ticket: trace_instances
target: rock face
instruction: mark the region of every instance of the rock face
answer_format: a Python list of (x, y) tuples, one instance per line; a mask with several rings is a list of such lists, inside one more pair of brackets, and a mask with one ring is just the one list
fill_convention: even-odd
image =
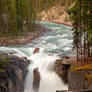
[(61, 77), (62, 75), (62, 60), (59, 59), (55, 61), (54, 71)]
[(33, 54), (39, 53), (40, 49), (41, 48), (35, 48), (33, 52)]
[(92, 90), (92, 65), (90, 66), (89, 64), (88, 66), (80, 67), (77, 69), (72, 70), (74, 71), (69, 72), (68, 78), (68, 82), (69, 84), (68, 83), (69, 89), (70, 90), (89, 90), (87, 89)]
[(69, 87), (69, 89), (72, 90), (81, 90), (86, 88), (86, 80), (83, 73), (78, 74), (78, 72), (77, 72), (73, 71), (75, 72), (70, 72), (69, 74), (68, 81), (69, 85), (68, 83)]
[(9, 56), (5, 54), (0, 54), (0, 92), (24, 92), (24, 84), (25, 74), (26, 76), (28, 66), (30, 62), (25, 58), (20, 58), (16, 56)]
[(34, 90), (38, 90), (40, 82), (40, 74), (38, 70), (38, 68), (35, 68), (33, 72), (34, 77), (33, 82), (33, 88)]
[(92, 92), (92, 90), (83, 90), (79, 91), (75, 90), (76, 91), (55, 91), (58, 92)]
[(61, 59), (59, 59), (55, 61), (54, 72), (55, 70), (56, 74), (58, 74), (60, 78), (65, 82), (63, 83), (68, 83), (68, 73), (71, 65), (67, 63), (68, 64), (63, 63)]

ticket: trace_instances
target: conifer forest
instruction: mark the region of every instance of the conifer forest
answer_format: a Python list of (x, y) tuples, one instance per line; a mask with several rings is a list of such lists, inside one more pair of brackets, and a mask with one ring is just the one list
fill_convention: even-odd
[(92, 92), (92, 0), (0, 0), (0, 92)]

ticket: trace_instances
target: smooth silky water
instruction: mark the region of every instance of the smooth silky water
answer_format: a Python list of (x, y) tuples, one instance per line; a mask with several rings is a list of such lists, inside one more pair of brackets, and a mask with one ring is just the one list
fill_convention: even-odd
[[(40, 22), (41, 25), (47, 27), (45, 28), (51, 29), (51, 31), (33, 41), (33, 43), (29, 43), (28, 45), (22, 46), (5, 47), (0, 47), (0, 51), (5, 52), (16, 52), (15, 55), (19, 56), (23, 56), (28, 58), (30, 60), (30, 64), (28, 70), (28, 72), (25, 83), (25, 88), (24, 92), (36, 92), (33, 88), (33, 72), (34, 68), (38, 68), (40, 73), (41, 78), (40, 83), (40, 84), (39, 88), (37, 92), (56, 92), (56, 90), (67, 90), (68, 88), (68, 86), (63, 83), (63, 82), (53, 70), (53, 68), (55, 60), (60, 58), (59, 56), (63, 55), (67, 55), (72, 53), (72, 32), (71, 27), (59, 24), (57, 24), (49, 22)], [(40, 52), (35, 54), (33, 54), (33, 50), (36, 48), (40, 48)]]

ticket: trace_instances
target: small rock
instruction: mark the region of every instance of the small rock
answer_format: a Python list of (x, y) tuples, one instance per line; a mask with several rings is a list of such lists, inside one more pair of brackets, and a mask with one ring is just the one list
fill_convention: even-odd
[(39, 53), (40, 49), (41, 48), (35, 48), (33, 52), (33, 54)]

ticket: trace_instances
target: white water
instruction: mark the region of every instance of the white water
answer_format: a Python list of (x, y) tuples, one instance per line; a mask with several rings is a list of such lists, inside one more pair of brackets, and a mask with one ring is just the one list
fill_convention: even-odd
[[(56, 90), (66, 90), (68, 89), (67, 84), (66, 86), (63, 82), (53, 70), (53, 67), (55, 60), (59, 58), (59, 55), (66, 55), (72, 53), (71, 47), (72, 45), (72, 34), (71, 27), (66, 26), (58, 24), (46, 22), (41, 22), (40, 24), (52, 30), (54, 30), (37, 39), (32, 43), (25, 46), (8, 47), (0, 47), (0, 51), (7, 52), (18, 52), (14, 55), (23, 56), (27, 57), (30, 61), (30, 65), (28, 69), (28, 74), (26, 78), (25, 85), (25, 92), (36, 92), (33, 88), (32, 84), (33, 82), (33, 69), (38, 67), (41, 77), (40, 86), (38, 90), (38, 92), (56, 92)], [(33, 54), (33, 50), (37, 47), (41, 48), (40, 49), (40, 52), (36, 54)], [(49, 55), (50, 54), (52, 55)]]
[[(67, 85), (64, 85), (60, 78), (59, 78), (53, 70), (53, 65), (55, 60), (59, 58), (60, 57), (54, 56), (49, 56), (41, 52), (40, 53), (33, 55), (29, 58), (33, 59), (31, 60), (34, 61), (32, 65), (30, 63), (29, 70), (29, 71), (25, 85), (25, 92), (34, 92), (36, 91), (32, 90), (32, 84), (33, 80), (32, 82), (33, 77), (32, 74), (32, 69), (36, 68), (37, 67), (38, 67), (40, 72), (41, 78), (39, 90), (38, 92), (55, 92), (55, 90), (59, 89), (63, 89), (61, 90), (66, 89), (67, 89)], [(31, 81), (31, 82), (29, 81), (30, 79)]]

